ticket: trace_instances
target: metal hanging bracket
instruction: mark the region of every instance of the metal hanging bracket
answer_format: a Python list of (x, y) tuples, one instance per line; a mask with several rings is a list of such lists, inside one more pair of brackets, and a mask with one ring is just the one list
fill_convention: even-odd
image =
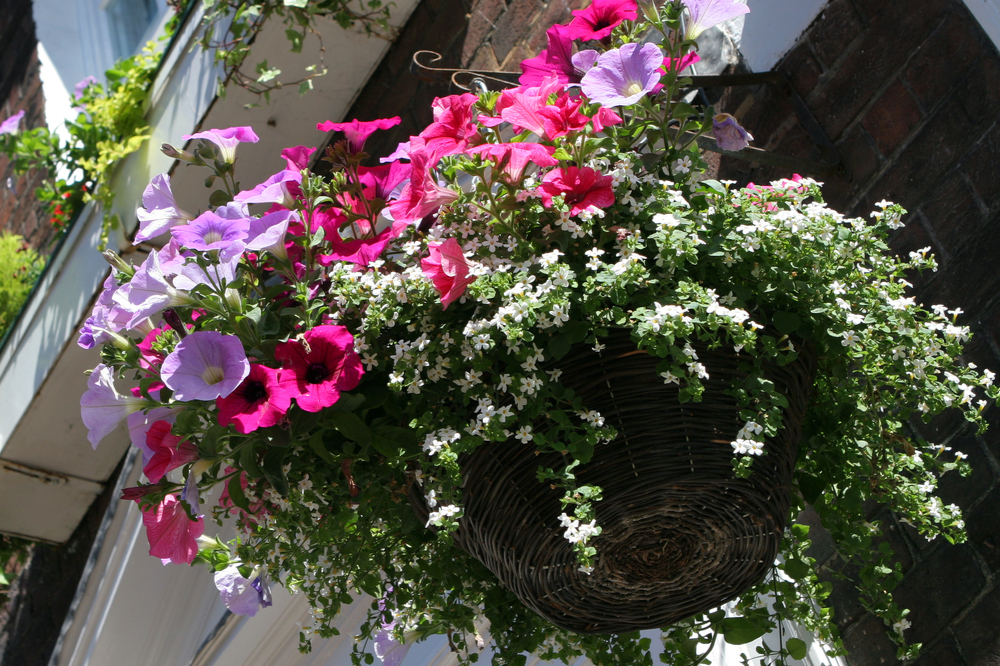
[[(737, 152), (721, 150), (713, 137), (703, 135), (698, 138), (699, 147), (704, 150), (751, 162), (767, 165), (824, 179), (834, 179), (850, 182), (851, 176), (834, 145), (785, 75), (775, 71), (771, 72), (689, 77), (692, 89), (764, 85), (773, 85), (790, 103), (798, 121), (809, 136), (820, 155), (820, 160), (810, 160), (776, 153), (749, 146)], [(459, 90), (479, 92), (498, 91), (517, 86), (520, 73), (446, 68), (432, 66), (443, 58), (434, 51), (422, 50), (415, 52), (409, 70), (420, 80), (433, 83), (448, 84)]]

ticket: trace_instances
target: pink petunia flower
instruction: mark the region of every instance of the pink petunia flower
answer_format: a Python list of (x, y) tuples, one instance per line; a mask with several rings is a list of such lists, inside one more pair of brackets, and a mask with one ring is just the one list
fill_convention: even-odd
[(21, 110), (0, 123), (0, 135), (16, 133), (20, 123), (25, 114), (25, 110)]
[(144, 466), (144, 473), (151, 483), (158, 483), (165, 474), (184, 465), (199, 459), (197, 446), (179, 436), (171, 434), (171, 423), (161, 420), (152, 424), (147, 434), (147, 446), (152, 452), (151, 458)]
[(567, 35), (572, 39), (579, 39), (583, 41), (598, 40), (604, 40), (610, 36), (614, 28), (626, 20), (634, 21), (637, 17), (637, 6), (635, 0), (594, 0), (590, 6), (585, 9), (572, 11), (574, 17), (568, 26)]
[(361, 268), (367, 267), (374, 261), (378, 259), (395, 236), (394, 231), (391, 227), (384, 230), (373, 238), (339, 240), (337, 236), (327, 239), (333, 251), (329, 254), (319, 255), (317, 259), (321, 265), (328, 266), (335, 261), (341, 261), (355, 264)]
[(280, 155), (286, 160), (287, 170), (300, 171), (308, 167), (312, 155), (318, 149), (304, 146), (297, 146), (283, 149)]
[(570, 166), (565, 168), (551, 170), (545, 175), (538, 189), (545, 207), (551, 206), (553, 197), (561, 195), (568, 206), (572, 215), (576, 215), (592, 207), (605, 208), (614, 204), (614, 196), (611, 177), (602, 175), (589, 167)]
[(228, 163), (235, 163), (235, 150), (240, 142), (257, 143), (260, 139), (248, 125), (223, 129), (212, 129), (189, 135), (183, 135), (182, 139), (186, 141), (197, 139), (205, 140), (215, 144), (219, 149), (221, 161)]
[(341, 131), (345, 133), (348, 144), (348, 150), (355, 155), (362, 152), (367, 138), (377, 130), (385, 130), (400, 124), (401, 120), (399, 116), (391, 118), (368, 121), (360, 121), (356, 119), (346, 123), (336, 123), (329, 121), (317, 124), (317, 129), (324, 132)]
[(250, 190), (240, 192), (235, 195), (234, 201), (244, 204), (263, 203), (269, 203), (276, 204), (284, 208), (293, 208), (301, 195), (301, 185), (302, 176), (300, 171), (292, 170), (284, 170), (267, 179)]
[(202, 400), (211, 400), (229, 395), (240, 385), (249, 373), (249, 363), (241, 341), (235, 336), (222, 334), (216, 331), (197, 331), (186, 336), (165, 359), (161, 367), (161, 379), (174, 393), (174, 397), (179, 401)]
[(540, 167), (554, 166), (558, 164), (558, 160), (551, 156), (555, 150), (555, 146), (544, 146), (538, 143), (524, 142), (517, 143), (493, 144), (485, 144), (469, 149), (465, 152), (492, 158), (497, 166), (515, 182), (519, 181), (528, 164), (532, 163)]
[(410, 154), (412, 167), (409, 183), (403, 189), (398, 200), (392, 203), (389, 208), (396, 225), (405, 225), (422, 219), (444, 205), (451, 203), (459, 198), (459, 193), (449, 188), (438, 185), (429, 169), (430, 157), (424, 150), (415, 150)]
[(294, 340), (278, 344), (275, 350), (275, 358), (283, 364), (279, 379), (282, 389), (294, 397), (299, 407), (308, 412), (316, 412), (334, 404), (339, 400), (341, 392), (355, 388), (364, 373), (360, 359), (354, 349), (354, 338), (346, 327), (337, 325), (320, 325), (302, 334), (304, 343)]
[(623, 119), (611, 109), (604, 107), (600, 107), (595, 115), (593, 116), (592, 121), (595, 133), (601, 133), (605, 127), (622, 123)]
[(163, 563), (190, 564), (198, 554), (197, 538), (204, 534), (204, 520), (200, 517), (192, 522), (176, 495), (167, 495), (160, 504), (143, 509), (143, 521), (150, 546), (150, 555), (161, 559)]
[(445, 242), (437, 244), (433, 243), (428, 245), (430, 256), (421, 260), (421, 266), (425, 275), (431, 280), (439, 294), (444, 309), (464, 294), (468, 285), (475, 281), (476, 277), (470, 274), (468, 262), (465, 257), (461, 247), (454, 238), (449, 238)]
[(290, 407), (293, 394), (288, 392), (288, 387), (279, 384), (278, 371), (259, 364), (251, 364), (249, 374), (239, 386), (226, 397), (217, 398), (216, 403), (218, 410), (217, 418), (220, 425), (234, 425), (238, 433), (247, 434), (259, 428), (274, 426), (281, 422)]
[(535, 58), (527, 59), (520, 63), (522, 74), (519, 79), (519, 83), (523, 86), (539, 86), (550, 76), (555, 75), (561, 85), (578, 83), (585, 72), (580, 70), (574, 63), (572, 56), (572, 38), (569, 33), (573, 32), (566, 26), (556, 24), (549, 28), (546, 33), (547, 39), (547, 48), (539, 53)]
[(552, 141), (571, 132), (579, 131), (585, 128), (590, 119), (579, 111), (583, 103), (583, 99), (579, 95), (575, 98), (563, 93), (552, 104), (540, 109), (538, 113), (543, 119), (545, 136)]
[(428, 164), (433, 167), (441, 157), (462, 152), (478, 138), (478, 129), (473, 120), (472, 106), (478, 101), (478, 96), (468, 93), (435, 99), (432, 103), (432, 108), (434, 121), (416, 137), (411, 139), (411, 161), (413, 152), (422, 147), (428, 157)]

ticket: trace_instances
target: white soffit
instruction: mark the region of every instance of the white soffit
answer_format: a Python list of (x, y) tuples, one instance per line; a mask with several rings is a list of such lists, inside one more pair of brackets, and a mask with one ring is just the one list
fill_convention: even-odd
[(827, 4), (827, 0), (747, 0), (750, 12), (746, 14), (739, 48), (751, 70), (755, 72), (769, 72), (774, 66), (794, 45), (801, 35)]
[(995, 45), (1000, 49), (1000, 0), (964, 0), (970, 11), (980, 24)]

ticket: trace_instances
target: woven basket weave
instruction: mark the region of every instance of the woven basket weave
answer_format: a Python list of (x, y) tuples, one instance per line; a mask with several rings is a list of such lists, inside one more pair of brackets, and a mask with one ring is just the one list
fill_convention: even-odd
[(563, 370), (562, 383), (582, 397), (585, 407), (599, 411), (619, 433), (611, 444), (599, 445), (591, 462), (576, 469), (579, 482), (602, 486), (604, 499), (594, 505), (603, 534), (591, 540), (599, 555), (591, 575), (581, 573), (558, 520), (562, 491), (536, 480), (539, 466), (557, 468), (569, 462), (557, 453), (537, 454), (534, 447), (515, 442), (487, 443), (462, 459), (464, 513), (455, 542), (486, 566), (529, 607), (558, 626), (581, 633), (616, 633), (662, 627), (727, 602), (762, 578), (774, 562), (789, 509), (789, 496), (797, 445), (815, 365), (813, 356), (804, 353), (792, 364), (767, 368), (768, 377), (788, 399), (782, 433), (765, 443), (766, 455), (755, 459), (750, 479), (733, 477), (731, 442), (742, 425), (734, 399), (725, 393), (741, 375), (736, 353), (695, 347), (710, 374), (701, 403), (678, 403), (677, 385), (666, 385), (654, 370), (660, 359), (637, 350), (625, 331), (610, 336), (600, 354), (580, 345), (556, 365)]

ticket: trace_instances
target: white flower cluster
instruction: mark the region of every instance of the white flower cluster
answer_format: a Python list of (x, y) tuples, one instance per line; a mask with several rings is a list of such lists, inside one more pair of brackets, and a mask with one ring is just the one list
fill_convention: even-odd
[(588, 523), (581, 523), (578, 519), (570, 518), (567, 514), (563, 513), (559, 517), (561, 526), (565, 528), (564, 536), (571, 544), (585, 544), (593, 536), (600, 534), (601, 530), (596, 524), (596, 520), (592, 520)]
[(732, 447), (735, 455), (753, 455), (758, 456), (763, 454), (764, 442), (762, 441), (763, 437), (763, 426), (753, 421), (748, 421), (740, 430), (737, 434), (735, 440), (730, 443)]

